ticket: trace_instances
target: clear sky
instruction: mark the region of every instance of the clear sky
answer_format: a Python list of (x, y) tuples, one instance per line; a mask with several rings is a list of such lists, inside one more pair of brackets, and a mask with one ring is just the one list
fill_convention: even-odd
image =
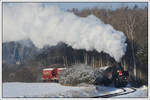
[(119, 8), (123, 6), (129, 6), (127, 7), (132, 8), (136, 5), (141, 8), (143, 8), (148, 5), (147, 4), (146, 2), (133, 2), (135, 3), (127, 2), (121, 2), (123, 3), (119, 2), (118, 3), (116, 2), (98, 2), (100, 3), (96, 2), (95, 3), (87, 2), (86, 3), (84, 2), (82, 3), (45, 3), (42, 5), (46, 5), (44, 4), (48, 5), (53, 6), (51, 5), (58, 6), (63, 9), (65, 10), (67, 9), (78, 8), (78, 9), (91, 8), (95, 7), (102, 8), (107, 8), (105, 9), (109, 8), (115, 10), (113, 9)]
[[(132, 8), (136, 5), (141, 8), (143, 8), (149, 5), (148, 4), (147, 2), (92, 2), (94, 3), (88, 2), (80, 2), (76, 3), (78, 2), (72, 2), (74, 3), (70, 2), (65, 3), (63, 2), (57, 2), (59, 3), (53, 2), (49, 2), (51, 3), (41, 3), (44, 7), (45, 5), (52, 6), (57, 6), (63, 9), (64, 10), (75, 8), (81, 9), (88, 8), (92, 8), (96, 7), (99, 8), (103, 8), (108, 9), (108, 8), (113, 10), (117, 8), (119, 8), (123, 6), (124, 7), (129, 6), (127, 7)], [(19, 4), (25, 4), (23, 3), (4, 3), (4, 5), (8, 5), (10, 4), (15, 6), (18, 5), (22, 6)], [(31, 2), (30, 4), (32, 4)]]

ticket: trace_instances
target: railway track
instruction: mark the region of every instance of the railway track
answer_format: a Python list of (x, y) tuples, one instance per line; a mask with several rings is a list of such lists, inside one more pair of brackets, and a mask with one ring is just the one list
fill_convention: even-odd
[[(136, 91), (136, 89), (132, 87), (126, 87), (124, 88), (120, 88), (123, 90), (121, 92), (113, 93), (99, 96), (91, 97), (92, 98), (108, 98), (118, 96), (127, 94), (132, 93)], [(130, 88), (130, 92), (129, 90)], [(127, 90), (127, 88), (128, 88), (128, 89)]]

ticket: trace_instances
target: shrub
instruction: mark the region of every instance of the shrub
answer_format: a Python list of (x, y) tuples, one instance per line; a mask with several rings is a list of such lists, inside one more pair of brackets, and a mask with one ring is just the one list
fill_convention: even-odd
[(82, 64), (80, 64), (72, 66), (72, 68), (69, 68), (64, 71), (61, 73), (60, 72), (59, 79), (59, 83), (63, 85), (68, 85), (75, 86), (82, 83), (93, 84), (102, 83), (103, 77), (103, 73), (101, 69), (99, 68), (93, 68), (90, 66)]

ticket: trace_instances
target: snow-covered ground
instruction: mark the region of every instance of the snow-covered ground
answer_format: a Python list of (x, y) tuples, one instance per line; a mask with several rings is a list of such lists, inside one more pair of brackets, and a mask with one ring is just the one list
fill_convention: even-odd
[[(137, 87), (135, 92), (124, 95), (116, 96), (119, 97), (138, 97), (142, 98), (143, 96), (143, 98), (148, 97), (148, 88), (145, 86), (141, 86), (143, 87), (138, 88)], [(129, 92), (132, 91), (131, 89), (127, 88), (127, 89)]]
[[(10, 83), (3, 83), (3, 97), (91, 97), (96, 96), (103, 95), (107, 94), (112, 93), (122, 92), (124, 90), (120, 89), (111, 87), (97, 86), (90, 85), (86, 86), (70, 87), (72, 86), (63, 86), (57, 83), (25, 83), (14, 82)], [(136, 89), (138, 90), (133, 93), (128, 94), (119, 96), (116, 97), (147, 97), (147, 91), (148, 91), (147, 87), (143, 86), (144, 87), (138, 88)], [(131, 91), (130, 89), (129, 91)]]

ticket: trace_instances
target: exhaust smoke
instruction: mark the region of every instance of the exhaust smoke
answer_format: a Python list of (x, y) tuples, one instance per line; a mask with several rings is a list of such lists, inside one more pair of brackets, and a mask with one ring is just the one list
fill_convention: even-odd
[(3, 25), (3, 42), (16, 41), (20, 40), (29, 39), (33, 42), (36, 47), (41, 48), (46, 45), (53, 46), (57, 45), (57, 43), (62, 42), (63, 42), (75, 49), (84, 49), (88, 51), (96, 50), (99, 52), (103, 52), (107, 53), (117, 61), (119, 62), (121, 58), (125, 53), (127, 44), (125, 43), (126, 39), (124, 33), (116, 30), (110, 25), (109, 24), (105, 24), (99, 19), (93, 15), (89, 15), (88, 17), (79, 17), (70, 12), (64, 11), (62, 10), (58, 7), (43, 6), (39, 4), (31, 4), (25, 3), (27, 4), (8, 4), (4, 5), (3, 18), (4, 18)]

